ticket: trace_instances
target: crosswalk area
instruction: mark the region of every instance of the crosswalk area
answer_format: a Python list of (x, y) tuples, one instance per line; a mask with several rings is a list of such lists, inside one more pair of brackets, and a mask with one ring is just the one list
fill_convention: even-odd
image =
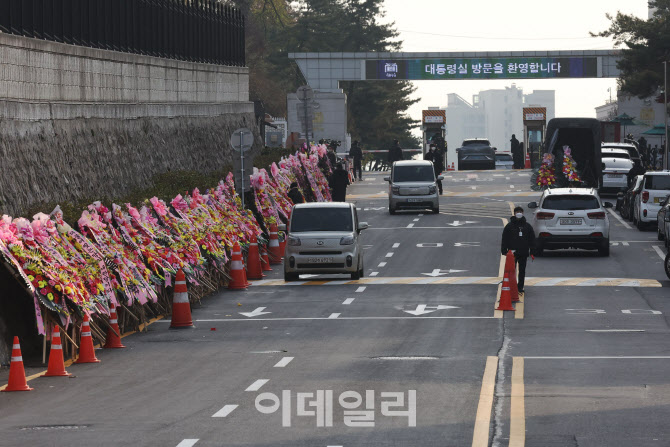
[(483, 203), (453, 203), (441, 204), (440, 213), (447, 215), (467, 216), (487, 218), (509, 218), (512, 212), (513, 207), (510, 202), (485, 202)]

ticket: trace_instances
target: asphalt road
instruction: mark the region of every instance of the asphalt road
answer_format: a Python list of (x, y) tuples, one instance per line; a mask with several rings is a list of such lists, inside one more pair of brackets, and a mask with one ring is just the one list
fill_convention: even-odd
[(101, 364), (69, 366), (74, 378), (40, 378), (30, 381), (32, 393), (0, 393), (0, 444), (47, 446), (347, 446), (670, 446), (670, 347), (668, 283), (663, 270), (661, 245), (654, 232), (641, 232), (611, 216), (611, 257), (605, 258), (583, 251), (551, 252), (528, 265), (526, 295), (515, 312), (495, 312), (501, 263), (499, 244), (504, 222), (514, 204), (525, 204), (539, 195), (529, 190), (529, 172), (446, 173), (440, 214), (403, 213), (389, 216), (383, 174), (370, 174), (349, 188), (349, 200), (357, 204), (360, 219), (371, 224), (364, 234), (366, 277), (357, 282), (339, 275), (303, 277), (298, 283), (283, 284), (280, 265), (246, 291), (226, 292), (205, 299), (193, 312), (196, 329), (171, 331), (165, 321), (155, 322), (143, 333), (123, 338), (128, 350), (98, 351)]

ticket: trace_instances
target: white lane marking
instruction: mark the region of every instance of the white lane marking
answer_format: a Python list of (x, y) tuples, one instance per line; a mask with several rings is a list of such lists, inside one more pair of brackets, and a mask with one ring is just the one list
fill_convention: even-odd
[(513, 189), (514, 187), (514, 185), (509, 185), (510, 189)]
[(392, 247), (393, 249), (394, 247), (394, 249), (399, 247), (400, 245), (400, 243), (394, 243)]
[(660, 246), (655, 245), (651, 247), (654, 249), (654, 250), (663, 261), (665, 261), (665, 255), (661, 249)]
[(419, 217), (423, 217), (425, 215), (423, 214), (418, 214)]
[(338, 317), (342, 314), (338, 313), (333, 313), (327, 318), (330, 319), (335, 319), (340, 318)]
[[(418, 317), (413, 316), (409, 317), (341, 317), (336, 319), (341, 320), (387, 320), (410, 319), (488, 319), (494, 319), (494, 316), (456, 316), (434, 317)], [(256, 319), (252, 320), (244, 319), (207, 319), (195, 320), (193, 321), (210, 323), (215, 322), (241, 322), (245, 321), (249, 322), (260, 321), (301, 321), (324, 320), (331, 319), (326, 317), (297, 317), (293, 318), (278, 318)], [(170, 323), (169, 319), (166, 323)]]
[(224, 418), (226, 417), (236, 409), (240, 405), (225, 405), (222, 409), (215, 413), (212, 417), (220, 418)]
[(583, 359), (588, 360), (592, 359), (596, 360), (601, 359), (670, 359), (670, 356), (527, 356), (523, 358), (526, 359), (549, 360), (578, 360)]
[(629, 332), (645, 332), (645, 330), (635, 329), (600, 329), (598, 330), (586, 330), (586, 332), (605, 333), (610, 333)]
[(613, 216), (627, 229), (632, 229), (632, 227), (615, 212), (611, 209), (608, 209), (609, 213)]
[(416, 218), (412, 220), (414, 221), (412, 222), (417, 222), (421, 219), (418, 218)]
[(408, 224), (406, 228), (412, 228), (414, 227), (414, 223), (409, 223), (411, 224)]
[(245, 391), (249, 392), (253, 392), (257, 391), (268, 382), (269, 382), (269, 379), (261, 379), (257, 380), (246, 389)]
[(184, 439), (176, 446), (179, 447), (192, 447), (200, 440), (198, 439)]
[(349, 305), (356, 299), (354, 298), (348, 298), (341, 304), (345, 305)]
[(380, 268), (385, 267), (387, 264), (387, 262), (380, 262), (378, 266)]
[(282, 368), (287, 366), (294, 358), (295, 357), (283, 357), (278, 363), (273, 366), (276, 368)]
[(372, 277), (374, 277), (378, 275), (380, 273), (378, 272), (374, 271), (376, 272), (371, 272), (369, 276)]
[(505, 177), (506, 180), (510, 180), (510, 177)]
[(392, 252), (390, 252), (386, 254), (386, 258), (389, 258), (393, 256), (395, 254)]
[(254, 310), (255, 311), (249, 312), (240, 312), (238, 313), (247, 317), (252, 318), (258, 316), (273, 313), (271, 312), (262, 312), (267, 308), (265, 307), (259, 307)]
[(366, 290), (366, 286), (360, 286), (362, 287), (358, 287), (355, 292), (357, 293), (361, 293), (365, 291)]

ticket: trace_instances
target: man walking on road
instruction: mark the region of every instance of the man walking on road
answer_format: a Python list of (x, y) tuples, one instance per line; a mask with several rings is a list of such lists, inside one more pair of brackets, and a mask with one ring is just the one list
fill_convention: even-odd
[(515, 215), (511, 217), (510, 221), (504, 228), (502, 237), (501, 250), (502, 255), (506, 255), (510, 249), (514, 254), (518, 270), (518, 289), (519, 293), (524, 293), (524, 288), (527, 259), (529, 255), (534, 259), (533, 255), (535, 248), (535, 236), (532, 226), (528, 224), (524, 216), (523, 207), (517, 206), (514, 210)]
[(362, 150), (357, 139), (353, 143), (349, 153), (349, 157), (353, 158), (353, 163), (354, 175), (355, 177), (358, 171), (358, 181), (362, 180), (362, 161), (363, 155)]
[(519, 142), (514, 133), (510, 139), (512, 158), (513, 156), (514, 169), (521, 169), (523, 166), (521, 161), (522, 157), (522, 153)]
[(345, 202), (347, 185), (349, 185), (349, 179), (348, 174), (343, 168), (342, 163), (338, 163), (337, 166), (330, 179), (330, 187), (332, 191), (332, 200), (335, 202)]

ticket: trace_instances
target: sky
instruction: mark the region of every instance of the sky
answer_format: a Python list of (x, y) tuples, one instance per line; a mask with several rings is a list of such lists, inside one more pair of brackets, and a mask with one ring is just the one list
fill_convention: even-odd
[[(613, 40), (589, 37), (589, 33), (607, 29), (610, 23), (605, 14), (615, 15), (619, 11), (646, 19), (648, 15), (647, 0), (563, 0), (550, 2), (546, 0), (384, 0), (386, 15), (382, 22), (394, 22), (403, 42), (402, 51), (411, 52), (443, 51), (524, 51), (614, 49)], [(501, 89), (514, 83), (526, 93), (536, 90), (556, 90), (556, 117), (595, 117), (595, 107), (602, 105), (610, 98), (608, 87), (616, 100), (616, 79), (562, 79), (551, 80), (413, 81), (418, 88), (414, 96), (422, 99), (407, 111), (413, 119), (421, 120), (421, 110), (434, 106), (447, 106), (447, 93), (456, 93), (471, 103), (472, 96), (481, 90)]]

